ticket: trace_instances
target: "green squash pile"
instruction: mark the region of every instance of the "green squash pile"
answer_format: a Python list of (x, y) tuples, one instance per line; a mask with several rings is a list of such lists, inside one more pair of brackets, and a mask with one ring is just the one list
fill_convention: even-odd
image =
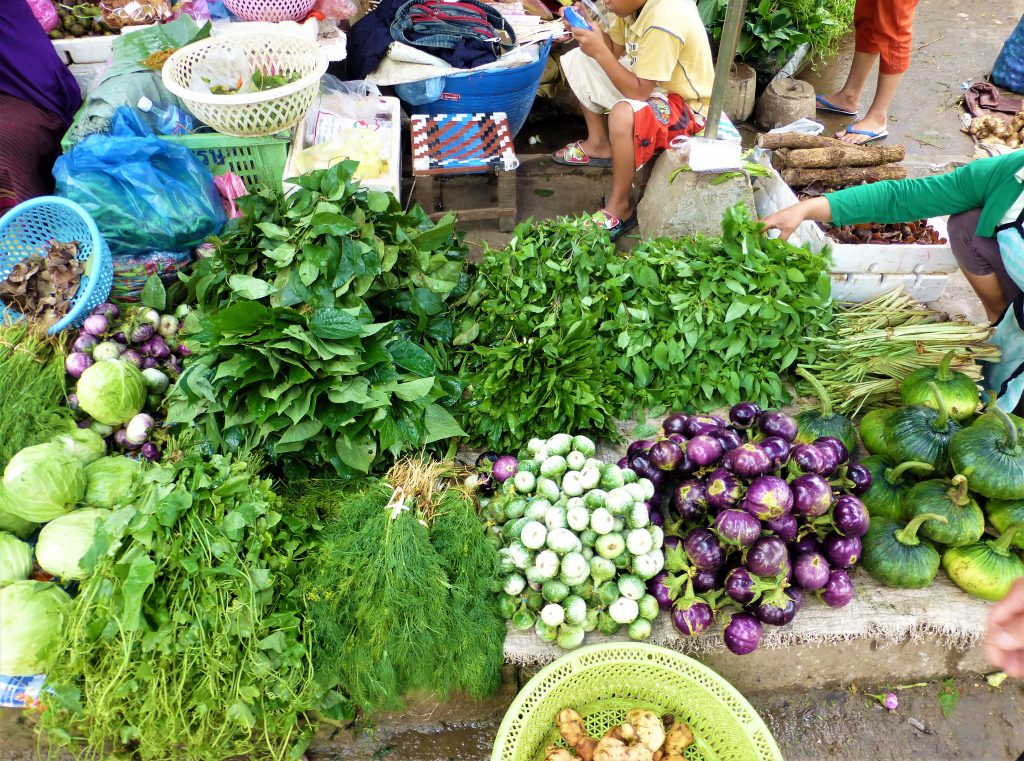
[(1024, 575), (1024, 420), (990, 403), (979, 415), (980, 397), (978, 387), (967, 375), (949, 369), (955, 352), (948, 353), (937, 369), (917, 370), (901, 386), (902, 407), (872, 410), (862, 419), (858, 433), (871, 455), (860, 462), (872, 475), (872, 484), (862, 498), (871, 516), (870, 530), (863, 538), (862, 565), (881, 582), (901, 588), (922, 588), (931, 584), (941, 566), (954, 583), (969, 594), (987, 600), (1001, 600), (1015, 580)]

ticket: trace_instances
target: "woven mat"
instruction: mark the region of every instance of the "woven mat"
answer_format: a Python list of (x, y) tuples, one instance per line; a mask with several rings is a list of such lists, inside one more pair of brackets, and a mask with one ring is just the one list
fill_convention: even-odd
[[(808, 595), (804, 606), (791, 624), (783, 627), (765, 626), (761, 648), (774, 649), (805, 645), (825, 645), (858, 639), (873, 640), (881, 645), (928, 639), (955, 650), (966, 651), (980, 644), (983, 638), (990, 603), (970, 597), (954, 586), (941, 572), (932, 586), (921, 590), (900, 590), (882, 586), (862, 570), (854, 574), (856, 598), (843, 609), (831, 609)], [(649, 642), (691, 655), (724, 650), (718, 625), (704, 635), (692, 638), (682, 635), (674, 628), (668, 615), (662, 612), (654, 623)], [(505, 644), (505, 660), (512, 664), (538, 666), (552, 662), (566, 653), (556, 645), (542, 642), (533, 631), (520, 632), (510, 628)], [(610, 637), (596, 633), (586, 634), (585, 645), (625, 639), (624, 630), (621, 636)]]

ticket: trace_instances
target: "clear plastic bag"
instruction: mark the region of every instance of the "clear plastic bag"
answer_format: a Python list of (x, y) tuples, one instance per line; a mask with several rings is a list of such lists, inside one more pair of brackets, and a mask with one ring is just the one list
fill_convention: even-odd
[(99, 5), (104, 19), (109, 26), (115, 29), (119, 29), (128, 26), (156, 24), (171, 19), (174, 14), (168, 0), (100, 0)]
[(315, 9), (321, 12), (325, 18), (338, 21), (351, 19), (359, 13), (359, 9), (354, 0), (318, 0)]
[(49, 33), (59, 25), (60, 20), (56, 8), (51, 0), (26, 0), (34, 15), (44, 30)]

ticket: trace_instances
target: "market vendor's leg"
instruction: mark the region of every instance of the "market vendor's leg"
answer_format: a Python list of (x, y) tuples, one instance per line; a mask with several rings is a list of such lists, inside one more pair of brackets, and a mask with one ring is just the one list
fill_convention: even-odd
[(981, 213), (981, 208), (951, 216), (948, 221), (948, 235), (951, 249), (964, 275), (982, 303), (989, 321), (996, 321), (1020, 290), (1006, 272), (996, 239), (977, 236), (976, 229)]
[(873, 47), (877, 47), (879, 55), (879, 73), (874, 98), (864, 117), (836, 136), (843, 140), (855, 144), (868, 142), (876, 135), (884, 133), (887, 129), (890, 107), (897, 91), (904, 72), (909, 68), (912, 39), (912, 22), (918, 0), (877, 0), (875, 16), (873, 23)]
[(636, 174), (634, 134), (634, 109), (628, 102), (619, 102), (612, 109), (608, 117), (612, 163), (612, 190), (606, 200), (604, 208), (607, 212), (624, 221), (630, 219), (634, 213), (630, 200), (632, 184)]
[(587, 135), (585, 139), (570, 144), (553, 155), (557, 163), (572, 165), (608, 167), (612, 153), (605, 113), (622, 97), (598, 63), (577, 48), (567, 52), (561, 56), (560, 63), (567, 83), (577, 100), (587, 126)]
[(608, 118), (602, 113), (593, 113), (581, 103), (581, 109), (587, 128), (587, 138), (579, 142), (580, 146), (591, 159), (612, 158), (612, 147), (609, 136)]
[(875, 40), (875, 20), (876, 10), (879, 0), (857, 0), (854, 15), (855, 39), (855, 53), (847, 79), (842, 89), (833, 94), (824, 96), (823, 100), (833, 107), (853, 113), (858, 112), (861, 99), (869, 77), (878, 59), (879, 49)]

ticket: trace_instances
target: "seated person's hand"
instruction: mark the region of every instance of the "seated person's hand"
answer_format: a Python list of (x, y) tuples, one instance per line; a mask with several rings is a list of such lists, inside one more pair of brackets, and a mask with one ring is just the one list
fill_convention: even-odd
[(1024, 579), (1018, 579), (1005, 598), (994, 606), (990, 612), (984, 644), (987, 658), (993, 665), (1015, 678), (1024, 678)]
[(577, 41), (582, 52), (592, 58), (597, 58), (605, 53), (610, 52), (605, 36), (595, 21), (586, 9), (577, 3), (576, 10), (591, 25), (590, 29), (575, 27), (570, 27), (573, 36)]

